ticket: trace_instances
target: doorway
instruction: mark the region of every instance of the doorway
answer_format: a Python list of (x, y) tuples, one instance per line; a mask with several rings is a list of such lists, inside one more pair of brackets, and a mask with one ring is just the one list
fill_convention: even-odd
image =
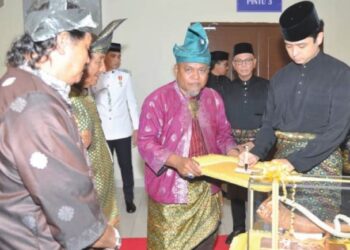
[[(229, 62), (232, 62), (233, 45), (240, 42), (248, 42), (252, 44), (255, 56), (257, 58), (256, 75), (264, 78), (269, 79), (281, 68), (291, 61), (285, 49), (281, 33), (279, 24), (267, 23), (202, 23), (203, 27), (206, 29), (209, 40), (209, 47), (210, 51), (219, 50), (229, 52), (230, 56)], [(232, 80), (234, 77), (231, 63), (229, 63), (230, 67), (228, 78), (229, 76)]]

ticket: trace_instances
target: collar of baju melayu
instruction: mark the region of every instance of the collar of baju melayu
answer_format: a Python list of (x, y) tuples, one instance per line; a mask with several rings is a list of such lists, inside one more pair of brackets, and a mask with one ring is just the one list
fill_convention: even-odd
[(40, 78), (45, 83), (51, 87), (55, 90), (56, 90), (66, 103), (71, 104), (71, 102), (69, 98), (70, 89), (71, 89), (70, 85), (65, 82), (54, 77), (48, 74), (41, 70), (35, 70), (26, 65), (20, 66), (20, 68)]
[(200, 98), (202, 91), (202, 89), (197, 96), (190, 96), (183, 93), (180, 88), (177, 82), (175, 80), (175, 85), (174, 87), (180, 96), (180, 97), (182, 100), (182, 102), (186, 102), (188, 106), (188, 110), (189, 110), (192, 116), (192, 118), (196, 118), (198, 115), (199, 108), (200, 104)]
[(248, 79), (250, 80), (244, 81), (239, 78), (240, 84), (241, 82), (242, 87), (245, 87), (250, 85), (251, 81), (254, 77), (254, 75), (253, 75)]
[(305, 68), (303, 69), (308, 68), (313, 67), (313, 66), (318, 64), (322, 59), (320, 58), (322, 58), (324, 54), (323, 51), (320, 50), (310, 61), (305, 64), (295, 64), (300, 68)]

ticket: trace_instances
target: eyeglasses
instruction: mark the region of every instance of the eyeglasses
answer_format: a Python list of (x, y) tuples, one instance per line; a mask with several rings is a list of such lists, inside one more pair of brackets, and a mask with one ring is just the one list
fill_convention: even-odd
[(235, 60), (233, 62), (238, 65), (242, 65), (244, 64), (248, 65), (252, 64), (252, 63), (254, 60), (254, 58), (247, 58), (249, 59), (239, 60), (241, 59)]

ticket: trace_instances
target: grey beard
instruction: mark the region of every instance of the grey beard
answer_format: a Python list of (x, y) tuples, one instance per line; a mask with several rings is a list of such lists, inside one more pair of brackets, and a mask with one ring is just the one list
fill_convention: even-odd
[(200, 90), (191, 90), (193, 91), (189, 91), (187, 92), (189, 96), (193, 97), (197, 96), (200, 92)]

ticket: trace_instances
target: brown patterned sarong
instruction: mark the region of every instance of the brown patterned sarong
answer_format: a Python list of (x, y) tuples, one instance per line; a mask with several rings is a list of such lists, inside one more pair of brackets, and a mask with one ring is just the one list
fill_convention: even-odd
[[(341, 188), (339, 184), (331, 183), (305, 182), (296, 186), (295, 201), (304, 206), (321, 219), (324, 220), (333, 220), (335, 215), (339, 213), (341, 201)], [(301, 133), (293, 133), (276, 131), (277, 141), (276, 146), (277, 150), (274, 156), (277, 159), (285, 158), (292, 153), (305, 147), (309, 141), (315, 138), (315, 134)], [(342, 157), (339, 149), (337, 149), (326, 159), (303, 175), (310, 176), (315, 176), (325, 178), (332, 176), (341, 176), (342, 166)]]
[(198, 245), (211, 234), (216, 230), (219, 225), (221, 209), (219, 194), (212, 195), (210, 185), (204, 181), (194, 181), (189, 184), (189, 202), (186, 204), (163, 204), (157, 203), (150, 199), (148, 205), (148, 235), (147, 244), (149, 250), (188, 250), (192, 249)]
[(259, 129), (246, 130), (244, 129), (232, 129), (233, 134), (235, 139), (237, 143), (237, 144), (241, 144), (249, 142), (254, 142), (256, 137), (256, 135), (259, 130)]
[(350, 175), (350, 136), (349, 134), (341, 145), (340, 147), (341, 149), (343, 160), (343, 173), (346, 175)]

